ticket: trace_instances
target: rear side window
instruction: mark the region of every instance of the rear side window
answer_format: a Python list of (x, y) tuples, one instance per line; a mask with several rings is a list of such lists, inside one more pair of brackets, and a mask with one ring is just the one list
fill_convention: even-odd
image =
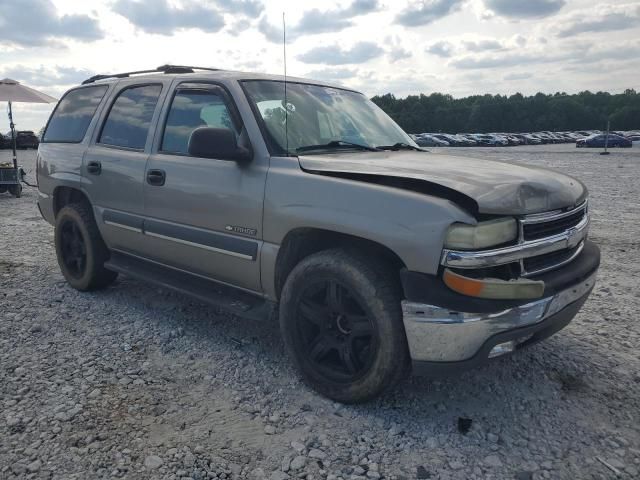
[(144, 149), (152, 118), (162, 87), (161, 85), (145, 85), (127, 88), (120, 93), (113, 104), (105, 122), (98, 142), (102, 144), (135, 149)]
[(62, 98), (54, 111), (47, 127), (44, 137), (44, 142), (74, 143), (78, 143), (82, 141), (86, 133), (90, 123), (98, 107), (108, 88), (105, 84), (100, 86), (88, 87), (70, 91)]
[(230, 113), (221, 94), (215, 90), (180, 90), (175, 95), (167, 119), (162, 142), (161, 151), (186, 155), (188, 154), (188, 143), (192, 132), (200, 127), (226, 128), (237, 132)]

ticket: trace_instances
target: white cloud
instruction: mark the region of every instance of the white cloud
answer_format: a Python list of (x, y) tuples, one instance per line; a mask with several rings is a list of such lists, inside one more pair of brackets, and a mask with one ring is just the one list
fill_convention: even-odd
[(315, 47), (305, 53), (298, 55), (298, 59), (304, 63), (333, 65), (356, 64), (361, 64), (380, 56), (384, 53), (383, 49), (375, 43), (371, 42), (359, 42), (348, 48), (344, 48), (338, 45)]
[(503, 79), (507, 81), (513, 81), (524, 80), (532, 78), (534, 76), (532, 73), (528, 72), (517, 72), (515, 73), (511, 73), (504, 75)]
[(444, 58), (448, 58), (452, 56), (455, 48), (451, 42), (445, 41), (439, 41), (430, 45), (425, 49), (427, 53), (430, 53), (437, 56)]
[[(298, 22), (287, 26), (287, 40), (292, 41), (303, 36), (339, 32), (353, 26), (356, 18), (380, 10), (381, 6), (378, 0), (355, 0), (350, 4), (344, 7), (326, 10), (318, 8), (312, 8), (304, 12)], [(260, 32), (271, 42), (280, 43), (283, 38), (283, 25), (280, 23), (276, 25), (271, 23), (264, 15), (260, 20), (258, 26)]]
[(396, 17), (395, 22), (406, 27), (417, 27), (429, 24), (447, 16), (461, 7), (465, 0), (432, 0), (426, 1), (422, 0), (420, 1), (413, 1), (401, 12)]
[(184, 3), (179, 7), (174, 6), (166, 0), (117, 0), (113, 7), (113, 11), (123, 16), (138, 28), (147, 33), (167, 35), (173, 35), (177, 30), (192, 29), (197, 29), (207, 32), (216, 32), (223, 28), (225, 24), (222, 14), (216, 9), (211, 6), (192, 0)]
[[(0, 0), (0, 75), (12, 76), (55, 97), (92, 74), (153, 68), (166, 63), (199, 65), (250, 71), (277, 73), (283, 72), (282, 12), (286, 10), (288, 30), (288, 74), (340, 83), (371, 95), (390, 92), (398, 96), (439, 91), (457, 96), (488, 93), (525, 93), (592, 90), (621, 91), (628, 87), (640, 90), (640, 45), (640, 4), (631, 0), (553, 0), (520, 2), (499, 0), (306, 0), (300, 3), (287, 0), (39, 0)], [(15, 105), (21, 128), (38, 129), (45, 123), (51, 106)], [(6, 131), (6, 117), (0, 115), (0, 131)]]
[(0, 66), (0, 78), (11, 78), (25, 84), (37, 87), (67, 86), (80, 83), (91, 76), (95, 75), (95, 72), (85, 69), (80, 69), (70, 66), (61, 66), (45, 67), (41, 65), (36, 67), (31, 67), (23, 65), (16, 65), (11, 67), (3, 69)]
[(557, 32), (558, 37), (568, 37), (588, 33), (594, 33), (625, 30), (640, 26), (640, 3), (628, 3), (619, 5), (605, 4), (596, 5), (589, 11), (589, 15), (584, 15), (584, 12), (575, 12), (566, 16), (557, 19), (553, 26), (553, 30)]
[(100, 28), (96, 19), (88, 15), (74, 14), (61, 14), (50, 0), (20, 0), (19, 3), (11, 0), (0, 0), (0, 37), (3, 43), (7, 43), (25, 47), (41, 46), (51, 42), (56, 43), (61, 40), (69, 39), (83, 41), (93, 41), (103, 37), (104, 33)]
[(568, 3), (564, 0), (526, 0), (522, 1), (514, 0), (484, 0), (486, 7), (497, 15), (517, 19), (540, 18), (554, 15)]

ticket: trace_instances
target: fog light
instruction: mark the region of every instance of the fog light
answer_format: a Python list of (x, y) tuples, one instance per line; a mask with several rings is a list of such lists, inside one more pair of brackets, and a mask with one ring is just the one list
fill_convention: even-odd
[(516, 341), (507, 341), (509, 342), (500, 343), (493, 347), (489, 353), (488, 358), (492, 358), (500, 356), (514, 351), (516, 347)]

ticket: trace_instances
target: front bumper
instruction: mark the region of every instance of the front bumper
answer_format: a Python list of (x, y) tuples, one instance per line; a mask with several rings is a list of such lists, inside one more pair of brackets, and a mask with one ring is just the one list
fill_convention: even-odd
[[(508, 341), (515, 349), (546, 337), (564, 327), (577, 313), (594, 287), (599, 263), (599, 249), (588, 241), (584, 252), (571, 264), (559, 270), (545, 274), (548, 294), (545, 298), (520, 304), (509, 302), (483, 300), (479, 301), (447, 292), (446, 287), (438, 294), (433, 287), (425, 297), (416, 298), (416, 281), (406, 274), (403, 278), (407, 300), (402, 301), (403, 319), (411, 357), (415, 363), (426, 362), (429, 367), (453, 367), (457, 362), (461, 366), (480, 363), (501, 353), (499, 346)], [(422, 287), (436, 286), (436, 280), (430, 279), (431, 284), (421, 283)]]

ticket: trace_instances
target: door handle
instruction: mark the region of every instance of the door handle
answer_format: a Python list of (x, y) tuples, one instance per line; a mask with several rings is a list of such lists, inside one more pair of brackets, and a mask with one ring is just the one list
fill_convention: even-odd
[(165, 185), (166, 175), (165, 171), (157, 169), (152, 169), (147, 172), (147, 183), (153, 186), (161, 186)]
[(97, 161), (91, 161), (87, 163), (87, 172), (91, 174), (98, 175), (101, 173), (101, 162)]

